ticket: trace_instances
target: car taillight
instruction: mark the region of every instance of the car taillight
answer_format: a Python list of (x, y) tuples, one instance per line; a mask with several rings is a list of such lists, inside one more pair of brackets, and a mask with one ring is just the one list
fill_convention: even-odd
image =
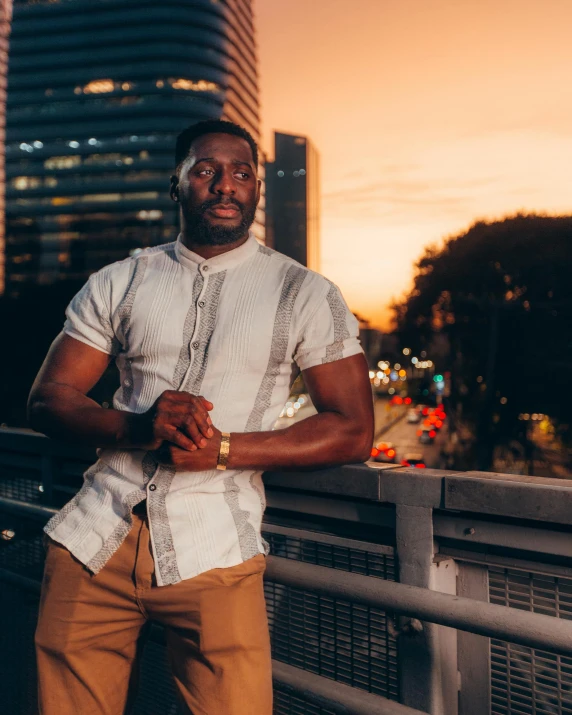
[(392, 449), (388, 449), (386, 453), (389, 458), (394, 458), (396, 454), (395, 450)]
[(376, 457), (379, 455), (380, 451), (380, 450), (374, 447), (371, 451), (371, 457)]
[(412, 399), (410, 397), (406, 397), (404, 401), (405, 404), (410, 405), (412, 403)]
[(419, 463), (414, 466), (417, 468), (426, 468), (426, 465), (422, 463)]
[(433, 430), (432, 429), (429, 433), (430, 438), (434, 439), (436, 436), (436, 432)]

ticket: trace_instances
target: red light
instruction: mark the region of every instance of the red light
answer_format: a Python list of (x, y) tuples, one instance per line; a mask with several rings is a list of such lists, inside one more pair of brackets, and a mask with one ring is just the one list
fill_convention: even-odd
[(389, 458), (394, 458), (396, 454), (395, 450), (392, 449), (388, 449), (386, 453)]
[(396, 405), (400, 405), (403, 404), (403, 398), (396, 396), (395, 399), (395, 403)]
[(371, 457), (376, 457), (379, 455), (380, 451), (380, 450), (374, 447), (371, 451)]
[(426, 468), (426, 465), (422, 463), (419, 463), (414, 466), (417, 468)]
[(402, 460), (401, 465), (404, 466), (410, 466), (409, 462), (406, 460)]
[(443, 422), (441, 420), (437, 420), (435, 423), (435, 427), (438, 429), (441, 429), (443, 426)]
[(409, 405), (413, 402), (412, 401), (410, 397), (406, 397), (404, 401), (405, 403), (405, 404)]
[(425, 408), (423, 408), (422, 413), (425, 417), (426, 416), (429, 414), (429, 410), (426, 406)]
[(436, 437), (436, 432), (433, 430), (432, 429), (429, 433), (430, 438), (433, 439)]
[(426, 419), (423, 424), (425, 425), (423, 426), (429, 427), (433, 424), (432, 423), (430, 419)]

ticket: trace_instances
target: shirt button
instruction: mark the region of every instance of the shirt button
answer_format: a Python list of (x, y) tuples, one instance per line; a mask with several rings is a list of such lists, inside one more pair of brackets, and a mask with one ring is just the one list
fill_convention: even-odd
[(193, 349), (195, 349), (195, 350), (199, 348), (199, 342), (194, 342), (192, 345)]
[(131, 385), (131, 381), (127, 379), (125, 380), (124, 381), (124, 385), (128, 387)]
[(207, 265), (203, 265), (202, 268), (203, 272), (207, 272), (209, 270), (209, 266)]
[(206, 304), (205, 301), (201, 300), (202, 301), (199, 301), (198, 305), (200, 308), (204, 308)]
[(149, 487), (149, 491), (155, 491), (157, 487), (155, 484), (151, 484)]

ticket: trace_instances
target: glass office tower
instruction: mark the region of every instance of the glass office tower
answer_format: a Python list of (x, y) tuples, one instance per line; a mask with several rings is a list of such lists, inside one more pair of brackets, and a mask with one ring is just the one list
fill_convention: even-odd
[(274, 248), (313, 270), (319, 271), (320, 265), (320, 187), (319, 154), (309, 139), (305, 137), (276, 132), (274, 136), (275, 140), (275, 161), (266, 165), (267, 185), (267, 220), (268, 244)]
[[(259, 113), (257, 67), (251, 0), (14, 0), (9, 59), (6, 146), (6, 196), (5, 293), (15, 299), (32, 287), (68, 283), (74, 291), (90, 273), (140, 248), (174, 240), (177, 234), (177, 209), (168, 196), (176, 135), (189, 124), (202, 119), (223, 118), (239, 123), (259, 138)], [(259, 240), (264, 241), (264, 208), (262, 204), (254, 229)]]
[(0, 296), (3, 292), (5, 281), (5, 262), (4, 258), (5, 236), (5, 125), (7, 63), (8, 59), (8, 40), (12, 8), (12, 0), (0, 0)]

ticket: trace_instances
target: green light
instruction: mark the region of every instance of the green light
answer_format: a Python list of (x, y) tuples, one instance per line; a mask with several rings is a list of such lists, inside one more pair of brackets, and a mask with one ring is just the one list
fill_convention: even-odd
[(435, 375), (433, 379), (436, 383), (444, 381), (443, 380), (443, 376), (439, 374), (437, 375)]

